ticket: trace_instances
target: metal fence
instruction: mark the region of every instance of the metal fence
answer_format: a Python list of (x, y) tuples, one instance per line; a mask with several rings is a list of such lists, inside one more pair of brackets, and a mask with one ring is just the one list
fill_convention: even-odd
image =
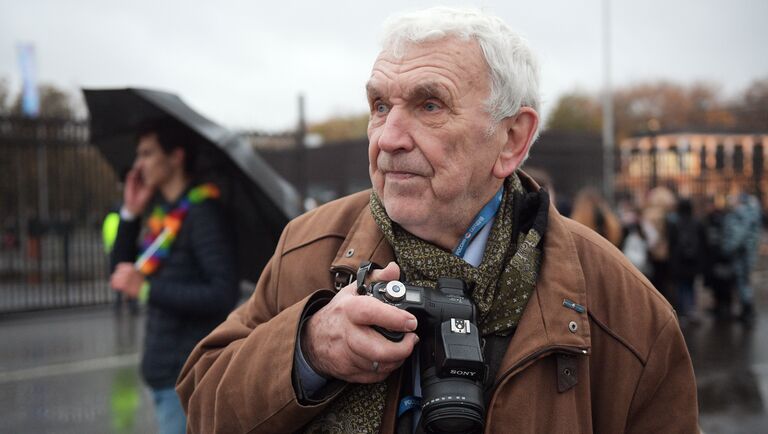
[(623, 141), (620, 146), (617, 162), (616, 191), (619, 198), (632, 198), (640, 202), (647, 191), (657, 186), (666, 186), (682, 197), (691, 198), (698, 213), (704, 212), (709, 205), (724, 205), (729, 197), (744, 191), (756, 195), (765, 208), (768, 203), (768, 180), (765, 175), (766, 150), (768, 146), (768, 134), (680, 133), (670, 133), (631, 138)]
[(34, 120), (12, 117), (0, 117), (0, 313), (105, 303), (114, 297), (107, 284), (108, 261), (101, 238), (101, 224), (107, 212), (116, 205), (120, 196), (115, 173), (94, 147), (88, 144), (87, 123), (61, 120)]

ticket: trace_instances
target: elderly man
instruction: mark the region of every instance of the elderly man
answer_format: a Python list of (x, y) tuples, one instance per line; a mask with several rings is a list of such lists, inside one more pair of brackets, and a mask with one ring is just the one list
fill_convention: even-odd
[[(537, 65), (523, 40), (498, 19), (473, 10), (436, 8), (396, 17), (387, 24), (383, 47), (366, 86), (371, 115), (368, 129), (370, 174), (374, 190), (348, 196), (304, 215), (289, 224), (251, 299), (202, 342), (189, 358), (177, 385), (193, 432), (445, 432), (604, 433), (695, 432), (697, 424), (696, 392), (691, 363), (673, 310), (636, 269), (612, 245), (588, 229), (557, 214), (545, 192), (520, 170), (539, 127)], [(445, 411), (432, 411), (434, 402), (420, 402), (423, 368), (434, 354), (415, 351), (434, 335), (413, 314), (356, 291), (355, 271), (364, 260), (383, 267), (370, 273), (368, 282), (399, 279), (417, 286), (434, 287), (440, 277), (460, 278), (471, 288), (467, 296), (475, 306), (487, 375), (480, 382), (479, 406), (458, 400)], [(402, 340), (388, 340), (379, 330), (402, 332)]]

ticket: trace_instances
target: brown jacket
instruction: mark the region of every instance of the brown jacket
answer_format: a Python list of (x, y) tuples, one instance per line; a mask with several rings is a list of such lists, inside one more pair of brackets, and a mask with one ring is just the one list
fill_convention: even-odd
[[(562, 216), (551, 206), (544, 248), (544, 258), (538, 284), (507, 350), (496, 378), (496, 389), (487, 411), (486, 433), (697, 433), (697, 397), (692, 365), (672, 308), (641, 274), (611, 244), (588, 229)], [(383, 266), (395, 258), (368, 210), (369, 192), (362, 192), (326, 205), (296, 219), (286, 227), (272, 259), (260, 279), (252, 297), (194, 349), (176, 386), (188, 415), (188, 431), (199, 433), (288, 433), (299, 429), (327, 406), (331, 399), (318, 405), (300, 405), (292, 385), (292, 371), (299, 318), (309, 298), (319, 288), (334, 288), (334, 271), (353, 272), (364, 259)], [(393, 433), (400, 371), (392, 373), (382, 432)], [(565, 298), (586, 307), (586, 313), (580, 313), (563, 305)]]

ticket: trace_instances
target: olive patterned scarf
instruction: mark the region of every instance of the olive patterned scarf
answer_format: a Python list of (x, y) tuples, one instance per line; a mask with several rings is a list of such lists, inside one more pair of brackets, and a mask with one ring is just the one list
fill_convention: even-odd
[[(534, 290), (541, 260), (541, 241), (546, 228), (549, 198), (545, 190), (532, 193), (526, 193), (516, 173), (505, 180), (503, 199), (494, 220), (481, 263), (476, 268), (451, 253), (412, 235), (390, 219), (376, 194), (371, 193), (370, 208), (374, 219), (393, 249), (398, 263), (409, 284), (435, 288), (438, 277), (461, 278), (472, 290), (471, 297), (479, 312), (478, 326), (484, 336), (493, 335), (505, 336), (513, 333)], [(307, 426), (306, 433), (378, 433), (385, 403), (386, 383), (354, 384), (341, 394), (328, 409)]]

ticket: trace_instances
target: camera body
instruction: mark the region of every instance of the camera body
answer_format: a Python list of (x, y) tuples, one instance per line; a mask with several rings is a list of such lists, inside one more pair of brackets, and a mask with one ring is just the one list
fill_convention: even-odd
[[(374, 282), (368, 288), (368, 293), (381, 301), (407, 311), (417, 317), (419, 325), (416, 332), (420, 338), (420, 348), (419, 352), (423, 398), (422, 403), (422, 423), (427, 432), (469, 433), (483, 431), (485, 410), (482, 388), (488, 369), (483, 359), (479, 330), (476, 325), (476, 308), (466, 293), (466, 284), (460, 279), (439, 278), (435, 289), (411, 285), (396, 280), (387, 282)], [(374, 327), (390, 340), (400, 341), (404, 334)]]

